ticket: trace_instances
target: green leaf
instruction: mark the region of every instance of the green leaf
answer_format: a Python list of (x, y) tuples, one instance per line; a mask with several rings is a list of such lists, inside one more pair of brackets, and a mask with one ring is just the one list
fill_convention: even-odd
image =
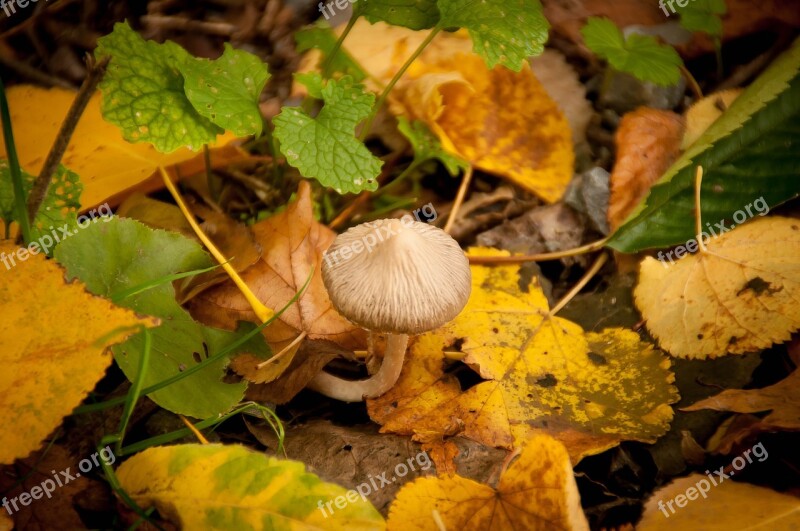
[(259, 97), (270, 76), (266, 66), (257, 56), (242, 50), (236, 50), (226, 42), (222, 56), (215, 60), (191, 58), (178, 66), (184, 77), (184, 92), (197, 113), (224, 129), (232, 131), (236, 136), (260, 135), (264, 123), (259, 108)]
[(539, 0), (439, 0), (438, 5), (442, 15), (439, 26), (444, 28), (457, 27), (469, 29), (474, 51), (480, 55), (491, 69), (499, 63), (518, 72), (529, 57), (541, 54), (548, 37), (549, 25), (542, 12), (542, 6)]
[(414, 152), (414, 164), (418, 164), (428, 160), (436, 159), (441, 161), (451, 175), (456, 177), (460, 170), (466, 170), (469, 166), (468, 162), (455, 155), (445, 151), (436, 135), (432, 133), (425, 123), (416, 120), (410, 123), (405, 117), (400, 116), (398, 119), (398, 129), (410, 142)]
[(184, 49), (172, 42), (160, 44), (142, 39), (127, 23), (116, 23), (112, 33), (99, 39), (95, 55), (97, 59), (110, 55), (112, 58), (100, 87), (103, 93), (102, 110), (104, 118), (122, 129), (124, 139), (130, 142), (151, 142), (160, 152), (171, 152), (186, 145), (191, 149), (199, 149), (202, 145), (213, 142), (223, 130), (196, 111), (184, 93), (184, 80), (177, 66), (192, 59)]
[(321, 481), (317, 476), (306, 471), (303, 462), (277, 459), (238, 445), (197, 444), (150, 448), (133, 456), (119, 467), (117, 474), (121, 486), (140, 507), (157, 507), (160, 515), (183, 529), (226, 530), (239, 529), (257, 531), (316, 529), (353, 531), (386, 529), (384, 520), (375, 508), (354, 491), (346, 498), (347, 490), (337, 485)]
[(392, 25), (400, 26), (415, 30), (429, 29), (435, 26), (439, 21), (440, 15), (436, 0), (359, 0), (354, 6), (354, 16), (363, 16), (372, 24), (382, 21)]
[(666, 172), (639, 206), (613, 235), (608, 246), (623, 252), (636, 252), (643, 249), (664, 247), (687, 241), (695, 236), (694, 221), (694, 182), (696, 165), (704, 167), (701, 195), (701, 208), (705, 231), (709, 223), (715, 232), (721, 232), (721, 228), (714, 229), (717, 223), (724, 222), (727, 229), (744, 221), (741, 214), (736, 220), (733, 215), (749, 206), (754, 216), (760, 213), (755, 202), (761, 198), (771, 208), (800, 194), (800, 181), (797, 170), (800, 164), (800, 41), (796, 40), (790, 50), (774, 61), (772, 65), (738, 97), (726, 111)]
[(674, 85), (680, 80), (681, 58), (671, 46), (659, 44), (655, 37), (647, 35), (631, 34), (625, 37), (611, 20), (600, 17), (590, 17), (587, 23), (581, 30), (586, 46), (600, 57), (608, 61), (613, 68), (630, 74), (643, 81), (647, 81), (664, 86)]
[[(151, 229), (136, 221), (122, 218), (114, 218), (109, 221), (92, 225), (62, 243), (56, 250), (55, 257), (66, 269), (69, 278), (79, 278), (92, 293), (107, 297), (176, 273), (205, 268), (212, 264), (209, 258), (196, 242), (176, 233)], [(206, 327), (194, 321), (176, 301), (172, 283), (166, 282), (121, 300), (119, 304), (140, 313), (160, 317), (164, 324), (151, 330), (153, 356), (143, 383), (145, 387), (162, 381), (211, 356), (243, 335), (247, 331), (227, 332)], [(200, 418), (207, 418), (227, 411), (242, 399), (246, 384), (228, 384), (221, 381), (229, 359), (223, 359), (166, 388), (149, 395), (159, 405), (173, 412)], [(143, 347), (142, 333), (113, 348), (114, 358), (130, 380), (135, 380)], [(260, 334), (238, 351), (266, 357), (268, 348)]]
[[(44, 200), (31, 227), (33, 241), (41, 243), (41, 237), (49, 235), (49, 239), (56, 244), (63, 233), (60, 229), (65, 226), (73, 230), (77, 224), (77, 213), (80, 208), (80, 197), (82, 190), (79, 176), (60, 164), (53, 177)], [(14, 191), (7, 159), (0, 159), (0, 216), (5, 222), (7, 226), (17, 220), (14, 204)], [(27, 197), (32, 188), (36, 177), (21, 169), (23, 181), (23, 189)], [(54, 246), (50, 246), (46, 253), (50, 255)], [(55, 230), (56, 238), (52, 237)]]
[[(275, 128), (274, 135), (279, 139), (281, 152), (285, 155), (289, 164), (298, 169), (304, 177), (316, 179), (325, 186), (334, 188), (338, 193), (357, 192), (364, 190), (375, 190), (382, 163), (355, 136), (355, 126), (369, 115), (374, 101), (374, 95), (366, 92), (362, 86), (353, 82), (352, 78), (346, 76), (339, 80), (329, 80), (320, 91), (324, 106), (316, 117), (312, 118), (302, 109), (294, 107), (284, 107), (281, 112), (273, 121)], [(316, 74), (305, 78), (311, 88), (322, 83), (321, 77)]]
[[(295, 33), (295, 38), (298, 53), (303, 53), (312, 49), (318, 49), (321, 53), (321, 59), (320, 64), (328, 57), (333, 50), (337, 41), (337, 37), (328, 24), (322, 20)], [(330, 66), (330, 72), (338, 72), (352, 77), (356, 83), (366, 78), (367, 74), (356, 60), (344, 49), (340, 48), (334, 56)]]
[(680, 25), (687, 30), (705, 33), (715, 37), (721, 37), (722, 33), (722, 27), (721, 16), (727, 12), (727, 8), (724, 0), (692, 0), (685, 7), (679, 8), (680, 20)]

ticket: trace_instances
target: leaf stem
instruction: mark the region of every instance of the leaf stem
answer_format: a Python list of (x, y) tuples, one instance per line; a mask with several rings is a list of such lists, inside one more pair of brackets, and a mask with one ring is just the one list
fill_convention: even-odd
[(678, 67), (698, 100), (703, 98), (703, 94), (701, 89), (698, 83), (694, 77), (691, 72), (682, 64)]
[[(0, 114), (2, 117), (2, 122), (3, 132), (9, 168), (12, 180), (14, 191), (16, 218), (23, 236), (25, 243), (30, 243), (32, 238), (31, 225), (27, 216), (26, 207), (26, 200), (23, 183), (22, 176), (15, 144), (11, 120), (9, 107), (4, 86), (0, 78)], [(10, 222), (6, 222), (6, 235), (10, 234)]]
[(253, 293), (229, 262), (216, 247), (210, 239), (202, 230), (197, 223), (193, 215), (188, 209), (164, 168), (159, 165), (159, 170), (165, 185), (171, 194), (187, 220), (198, 237), (209, 251), (225, 270), (242, 293), (262, 323), (267, 321), (274, 316), (274, 311), (265, 306)]
[(699, 164), (696, 169), (695, 180), (695, 237), (699, 245), (700, 253), (706, 253), (707, 249), (701, 236), (702, 232), (701, 192), (701, 187), (703, 175), (703, 168)]
[(602, 253), (597, 258), (590, 268), (578, 282), (550, 311), (548, 315), (552, 317), (564, 308), (585, 286), (597, 273), (606, 262), (608, 258), (607, 253)]
[(531, 261), (546, 261), (553, 260), (590, 253), (602, 249), (605, 245), (610, 237), (609, 237), (572, 249), (561, 251), (531, 255), (493, 256), (468, 256), (470, 264), (482, 265), (503, 264), (510, 264), (521, 263)]
[(371, 112), (363, 126), (360, 136), (360, 140), (364, 140), (369, 132), (376, 116), (378, 112), (383, 105), (391, 91), (412, 64), (420, 55), (433, 39), (443, 28), (436, 26), (429, 34), (400, 69), (396, 72), (394, 76), (384, 89), (375, 103)]
[(354, 27), (358, 17), (354, 13), (348, 21), (348, 22), (340, 37), (338, 38), (331, 51), (326, 57), (321, 70), (324, 79), (328, 79), (333, 61), (334, 57), (338, 54), (342, 47), (344, 41)]
[(62, 159), (78, 123), (93, 95), (98, 84), (102, 79), (111, 57), (107, 56), (96, 64), (90, 59), (91, 67), (64, 120), (39, 174), (34, 183), (27, 202), (27, 213), (29, 222), (33, 223), (38, 211), (46, 197), (53, 177)]
[(463, 179), (452, 207), (445, 226), (443, 230), (449, 234), (457, 218), (458, 213), (464, 201), (468, 189), (472, 179), (473, 171), (472, 165), (470, 165), (465, 172)]

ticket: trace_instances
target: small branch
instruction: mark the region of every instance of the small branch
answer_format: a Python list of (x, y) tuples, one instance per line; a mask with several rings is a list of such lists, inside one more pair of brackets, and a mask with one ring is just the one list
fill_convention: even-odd
[(563, 251), (530, 255), (500, 256), (468, 256), (470, 264), (482, 265), (503, 264), (511, 264), (522, 263), (532, 261), (546, 261), (553, 260), (590, 253), (602, 249), (610, 238), (605, 238), (583, 246)]
[(470, 164), (465, 173), (463, 179), (452, 207), (446, 224), (443, 230), (449, 234), (456, 220), (459, 211), (464, 201), (468, 189), (472, 179), (473, 172), (473, 168)]
[(90, 69), (65, 118), (39, 175), (36, 179), (28, 199), (27, 207), (29, 223), (33, 223), (39, 209), (47, 194), (53, 176), (66, 150), (77, 125), (106, 69), (111, 56), (103, 58), (99, 63), (94, 64), (90, 56)]
[(607, 260), (609, 256), (605, 253), (601, 253), (590, 268), (575, 286), (551, 309), (548, 315), (551, 317), (554, 316), (566, 306), (585, 286), (597, 273)]

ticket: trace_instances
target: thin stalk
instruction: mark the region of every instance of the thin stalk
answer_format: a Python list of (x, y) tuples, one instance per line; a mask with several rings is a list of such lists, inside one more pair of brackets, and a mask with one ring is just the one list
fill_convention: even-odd
[(690, 87), (695, 96), (698, 100), (703, 98), (703, 94), (701, 89), (698, 83), (694, 77), (691, 73), (685, 66), (686, 65), (680, 64), (679, 68)]
[(382, 187), (378, 189), (377, 194), (383, 194), (394, 188), (399, 184), (403, 182), (421, 163), (413, 160), (406, 169), (405, 169), (393, 180), (389, 183)]
[(338, 54), (342, 47), (344, 41), (353, 28), (358, 17), (354, 14), (349, 20), (341, 35), (337, 40), (332, 50), (326, 57), (322, 67), (322, 72), (323, 78), (328, 79), (330, 76), (330, 69), (332, 65), (334, 57)]
[(432, 30), (428, 36), (420, 45), (409, 58), (403, 66), (399, 69), (380, 95), (375, 104), (362, 129), (360, 136), (360, 140), (364, 140), (369, 132), (376, 116), (378, 112), (385, 102), (390, 92), (412, 64), (430, 43), (433, 39), (443, 28), (437, 26)]
[[(2, 115), (2, 124), (5, 144), (9, 168), (11, 175), (14, 190), (15, 202), (15, 216), (20, 226), (21, 233), (26, 244), (31, 242), (32, 238), (31, 225), (28, 218), (26, 208), (26, 198), (24, 190), (22, 176), (15, 144), (8, 103), (4, 86), (0, 78), (0, 115)], [(9, 227), (11, 223), (6, 223), (6, 235), (10, 234)]]
[[(123, 501), (127, 505), (141, 518), (153, 525), (158, 530), (165, 531), (157, 522), (151, 520), (150, 515), (154, 509), (145, 510), (140, 507), (127, 493), (122, 487), (111, 465), (105, 460), (101, 460), (101, 466), (107, 481), (112, 489)], [(101, 441), (97, 448), (98, 454), (110, 442), (116, 442), (105, 436)]]
[(178, 415), (182, 421), (192, 433), (198, 440), (201, 444), (206, 445), (210, 443), (203, 434), (187, 419), (182, 415)]
[(695, 221), (696, 233), (695, 235), (696, 239), (699, 243), (700, 253), (702, 254), (707, 252), (707, 249), (701, 235), (702, 231), (701, 193), (701, 187), (703, 176), (703, 168), (699, 164), (696, 169), (695, 182)]
[(115, 452), (121, 453), (123, 440), (131, 417), (137, 403), (141, 395), (143, 385), (149, 366), (152, 344), (152, 337), (148, 328), (143, 327), (144, 339), (144, 347), (139, 363), (137, 376), (131, 388), (127, 394), (125, 404), (116, 438)]
[(550, 311), (548, 315), (551, 317), (556, 315), (560, 311), (574, 298), (597, 273), (606, 262), (608, 258), (607, 253), (601, 253), (590, 268), (579, 281)]
[(602, 249), (609, 238), (605, 238), (577, 248), (562, 251), (532, 255), (496, 256), (468, 256), (470, 264), (482, 265), (503, 264), (511, 264), (522, 263), (532, 261), (546, 261), (553, 260), (590, 253)]
[(470, 165), (465, 172), (463, 179), (452, 207), (445, 226), (443, 230), (449, 234), (456, 220), (459, 211), (465, 199), (467, 191), (471, 182), (473, 173), (473, 167)]

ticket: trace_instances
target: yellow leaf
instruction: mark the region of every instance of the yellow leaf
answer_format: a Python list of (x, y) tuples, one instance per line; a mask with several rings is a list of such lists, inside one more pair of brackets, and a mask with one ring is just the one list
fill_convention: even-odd
[[(197, 157), (196, 153), (184, 148), (169, 154), (161, 154), (147, 143), (131, 144), (124, 140), (118, 128), (103, 119), (100, 110), (101, 93), (94, 94), (79, 122), (61, 163), (79, 175), (84, 188), (81, 198), (82, 208), (88, 208), (101, 204), (107, 199), (148, 179), (158, 166), (170, 166)], [(34, 175), (38, 174), (75, 96), (74, 92), (59, 88), (46, 89), (30, 85), (16, 85), (7, 90), (15, 141), (22, 168)], [(217, 145), (223, 145), (234, 139), (233, 135), (227, 134), (218, 138)], [(0, 142), (0, 156), (6, 157), (4, 142)]]
[[(566, 444), (575, 461), (629, 439), (653, 442), (667, 430), (673, 413), (669, 405), (678, 399), (667, 357), (639, 339), (639, 335), (624, 329), (609, 329), (599, 333), (587, 333), (570, 321), (549, 315), (548, 303), (535, 278), (521, 289), (519, 265), (489, 267), (472, 265), (472, 295), (465, 309), (454, 321), (436, 331), (420, 336), (411, 347), (409, 358), (395, 387), (380, 398), (368, 401), (370, 416), (388, 431), (411, 435), (428, 444), (459, 433), (490, 446), (520, 447), (533, 430), (545, 430)], [(485, 380), (463, 392), (456, 378), (445, 372), (443, 351), (461, 349), (465, 362)], [(500, 250), (471, 250), (472, 255), (508, 255)]]
[[(706, 475), (694, 474), (675, 481), (659, 490), (646, 502), (642, 519), (636, 527), (637, 531), (673, 531), (685, 529), (695, 529), (707, 531), (719, 531), (753, 529), (768, 529), (772, 531), (794, 531), (800, 528), (800, 501), (796, 497), (783, 494), (761, 487), (725, 479), (715, 487)], [(713, 481), (720, 481), (716, 475), (712, 474)], [(682, 507), (675, 503), (681, 501)]]
[(720, 117), (725, 110), (729, 107), (742, 91), (742, 89), (735, 88), (721, 91), (707, 96), (693, 104), (685, 113), (686, 127), (681, 146), (684, 150), (694, 143), (716, 119)]
[[(65, 284), (63, 270), (52, 261), (47, 261), (40, 253), (20, 262), (10, 271), (1, 271), (0, 294), (0, 362), (0, 409), (8, 426), (14, 428), (0, 430), (0, 464), (12, 462), (39, 448), (41, 443), (84, 398), (104, 374), (113, 359), (105, 349), (136, 331), (129, 328), (139, 324), (155, 326), (158, 322), (137, 318), (133, 311), (116, 307), (106, 300), (89, 294), (80, 283)], [(0, 245), (0, 253), (7, 255), (17, 251), (16, 245), (4, 240)]]
[(580, 506), (580, 499), (569, 458), (563, 445), (548, 435), (536, 435), (529, 441), (521, 455), (502, 475), (497, 489), (456, 475), (436, 478), (420, 478), (402, 488), (391, 506), (387, 526), (389, 530), (438, 530), (437, 519), (448, 529), (461, 530), (504, 531), (510, 529), (539, 530), (566, 529), (576, 531), (590, 529)]
[(661, 347), (677, 357), (703, 359), (728, 353), (737, 354), (760, 350), (789, 339), (792, 332), (800, 327), (800, 221), (791, 218), (771, 217), (753, 220), (706, 243), (708, 251), (685, 256), (677, 261), (660, 261), (648, 256), (640, 265), (640, 280), (634, 292), (636, 304), (646, 321), (648, 330), (659, 340)]
[(386, 528), (383, 519), (374, 507), (353, 491), (349, 491), (337, 485), (323, 482), (316, 476), (307, 472), (302, 462), (276, 459), (237, 445), (187, 445), (150, 448), (126, 461), (117, 472), (122, 487), (143, 509), (155, 505), (160, 515), (188, 530), (238, 529), (265, 530), (283, 529), (288, 530), (322, 529), (331, 530), (380, 530)]

